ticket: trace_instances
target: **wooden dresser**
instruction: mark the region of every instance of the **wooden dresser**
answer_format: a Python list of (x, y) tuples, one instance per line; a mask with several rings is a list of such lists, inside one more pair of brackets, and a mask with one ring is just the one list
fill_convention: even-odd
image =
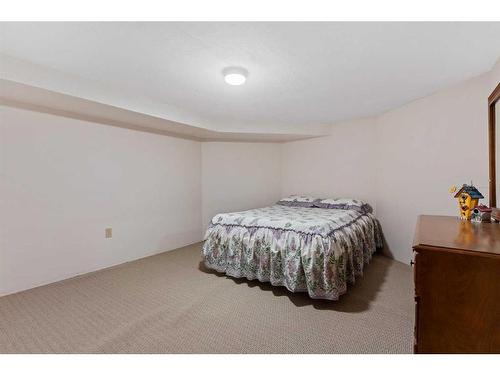
[(474, 223), (447, 216), (419, 216), (414, 239), (413, 248), (415, 254), (414, 265), (415, 299), (415, 334), (414, 353), (500, 353), (500, 224), (490, 223)]

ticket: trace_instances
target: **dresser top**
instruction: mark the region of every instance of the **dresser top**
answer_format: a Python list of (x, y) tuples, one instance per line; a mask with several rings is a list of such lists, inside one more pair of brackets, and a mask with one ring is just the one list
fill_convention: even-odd
[(466, 251), (500, 255), (500, 223), (476, 223), (449, 216), (441, 216), (421, 215), (418, 219), (414, 238), (413, 247), (425, 246), (446, 248), (451, 249)]

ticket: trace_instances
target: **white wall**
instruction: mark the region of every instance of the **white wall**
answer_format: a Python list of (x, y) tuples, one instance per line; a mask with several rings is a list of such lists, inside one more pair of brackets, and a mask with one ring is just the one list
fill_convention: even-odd
[(493, 71), (381, 115), (376, 119), (377, 137), (377, 215), (381, 223), (388, 245), (388, 251), (398, 260), (407, 262), (412, 258), (411, 245), (416, 219), (418, 214), (458, 215), (457, 203), (449, 192), (450, 186), (472, 181), (485, 196), (484, 203), (488, 205), (488, 144), (487, 121), (487, 98), (500, 80), (500, 70), (498, 65)]
[[(196, 242), (201, 240), (201, 144), (197, 142), (123, 129), (7, 107), (0, 108), (0, 295), (18, 291)], [(104, 239), (104, 227), (113, 227), (113, 239)]]
[(450, 186), (472, 181), (487, 198), (483, 201), (488, 204), (487, 98), (500, 80), (500, 61), (491, 72), (370, 119), (353, 121), (332, 126), (332, 136), (284, 144), (282, 194), (305, 193), (320, 196), (344, 196), (348, 195), (366, 200), (374, 205), (388, 245), (386, 251), (397, 260), (408, 263), (412, 256), (411, 246), (417, 215), (424, 214), (457, 215), (456, 203), (449, 191)]
[(301, 141), (290, 142), (283, 145), (282, 192), (283, 196), (294, 194), (307, 194), (319, 197), (355, 197), (366, 200), (375, 208), (375, 163), (374, 159), (375, 145), (374, 140), (376, 133), (373, 119), (363, 119), (340, 124), (332, 128), (330, 136)]
[(209, 142), (202, 144), (202, 180), (203, 230), (205, 230), (211, 219), (217, 213), (243, 210), (252, 208), (261, 207), (272, 204), (280, 199), (281, 173), (281, 145), (270, 143), (245, 143)]

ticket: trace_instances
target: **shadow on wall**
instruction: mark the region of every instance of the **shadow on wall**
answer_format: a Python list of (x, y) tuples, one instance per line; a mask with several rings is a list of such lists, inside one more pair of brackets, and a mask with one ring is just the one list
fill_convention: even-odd
[(381, 252), (384, 255), (392, 259), (395, 259), (394, 255), (386, 239), (386, 237), (379, 222), (377, 221), (381, 235), (382, 239), (382, 248), (377, 251)]
[(308, 306), (312, 306), (316, 309), (321, 310), (329, 310), (343, 312), (350, 312), (354, 313), (369, 310), (371, 304), (375, 299), (385, 281), (391, 262), (392, 261), (378, 253), (374, 255), (370, 264), (365, 265), (364, 274), (362, 277), (358, 277), (354, 285), (349, 285), (347, 293), (341, 296), (338, 301), (318, 300), (312, 299), (305, 293), (294, 293), (289, 291), (284, 287), (278, 286), (274, 286), (269, 283), (261, 282), (257, 280), (252, 280), (233, 278), (206, 268), (202, 261), (199, 265), (199, 270), (206, 273), (212, 274), (218, 277), (226, 278), (238, 285), (254, 288), (257, 287), (266, 292), (272, 292), (276, 297), (286, 296), (296, 307)]

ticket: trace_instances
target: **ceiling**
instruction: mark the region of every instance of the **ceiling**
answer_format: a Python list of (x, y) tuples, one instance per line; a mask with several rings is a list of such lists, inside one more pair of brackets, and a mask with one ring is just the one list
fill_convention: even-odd
[[(340, 121), (378, 114), (489, 70), (500, 56), (500, 23), (218, 23), (139, 22), (117, 23), (5, 23), (0, 23), (0, 53), (51, 70), (51, 78), (38, 79), (39, 86), (62, 92), (64, 85), (73, 95), (154, 115), (194, 126), (223, 131), (263, 132), (284, 129), (288, 131), (317, 133), (323, 127)], [(228, 86), (224, 81), (221, 72), (227, 66), (241, 66), (249, 71), (247, 83), (241, 86)]]

